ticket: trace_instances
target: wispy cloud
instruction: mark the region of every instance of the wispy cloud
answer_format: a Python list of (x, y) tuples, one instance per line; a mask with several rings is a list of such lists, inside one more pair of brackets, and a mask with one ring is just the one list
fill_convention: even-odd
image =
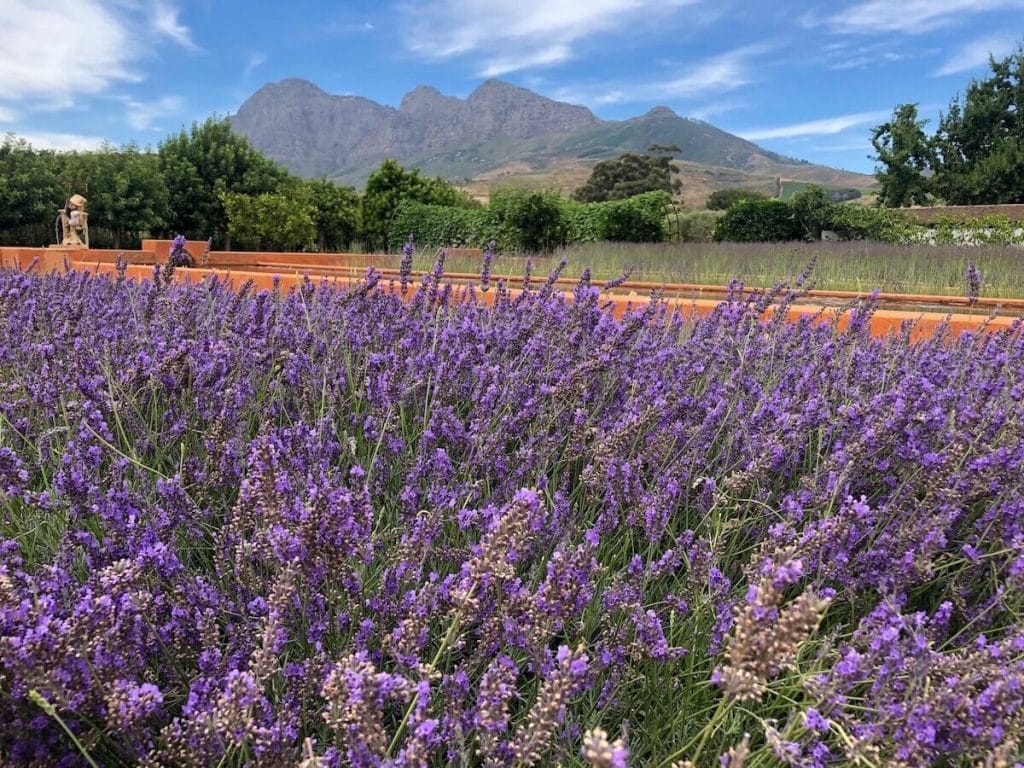
[(802, 137), (839, 134), (853, 127), (884, 121), (892, 114), (888, 111), (870, 111), (837, 116), (811, 121), (770, 128), (756, 129), (736, 132), (742, 137), (751, 141), (774, 139), (789, 139)]
[(31, 132), (16, 134), (18, 138), (26, 139), (35, 149), (48, 149), (58, 151), (87, 151), (99, 149), (106, 140), (101, 137), (68, 133), (56, 133), (46, 132), (36, 133)]
[(178, 10), (168, 3), (157, 0), (152, 7), (151, 26), (158, 33), (170, 39), (189, 51), (197, 52), (202, 49), (193, 41), (190, 29), (178, 21)]
[(251, 52), (248, 56), (243, 72), (243, 77), (248, 77), (259, 67), (267, 61), (267, 55), (261, 52)]
[(593, 85), (569, 87), (556, 91), (553, 98), (595, 106), (660, 101), (675, 101), (692, 99), (712, 94), (719, 94), (737, 89), (754, 81), (755, 77), (754, 59), (771, 49), (765, 45), (747, 46), (723, 53), (701, 61), (677, 65), (683, 74), (674, 75), (670, 74), (641, 81), (614, 81)]
[(570, 46), (563, 44), (557, 44), (538, 49), (524, 55), (501, 55), (488, 58), (486, 66), (479, 72), (481, 77), (497, 77), (507, 73), (540, 66), (548, 66), (569, 60), (572, 56)]
[[(179, 96), (165, 96), (153, 101), (126, 100), (128, 124), (133, 128), (140, 131), (157, 130), (166, 127), (160, 122), (167, 118), (181, 115), (184, 105), (184, 99)], [(182, 122), (179, 118), (178, 122)]]
[(1017, 44), (1017, 38), (1012, 35), (992, 35), (972, 40), (960, 47), (933, 75), (942, 76), (972, 71), (988, 64), (991, 55), (998, 59), (1013, 52)]
[[(134, 66), (134, 51), (138, 51), (138, 42), (132, 38), (128, 22), (108, 10), (102, 0), (54, 0), (41, 4), (33, 0), (4, 0), (4, 20), (0, 27), (0, 98), (10, 100), (39, 99), (57, 103), (71, 104), (75, 96), (99, 93), (114, 83), (138, 81), (142, 77)], [(60, 34), (67, 26), (69, 18), (74, 20), (74, 34)]]
[(17, 120), (19, 116), (18, 113), (11, 109), (0, 105), (0, 124), (13, 122)]
[[(442, 0), (429, 4), (403, 3), (399, 12), (408, 25), (407, 45), (412, 52), (424, 58), (438, 60), (474, 53), (480, 54), (479, 74), (487, 76), (561, 63), (574, 57), (577, 43), (593, 36), (630, 27), (641, 29), (643, 24), (671, 18), (680, 7), (696, 4), (697, 0), (544, 0)], [(515, 51), (514, 55), (501, 53), (495, 51)]]
[(747, 108), (749, 104), (743, 101), (737, 100), (721, 100), (719, 101), (714, 101), (686, 110), (686, 116), (696, 119), (706, 121), (713, 117), (723, 114), (741, 109)]
[(848, 33), (878, 33), (895, 32), (909, 34), (922, 34), (963, 22), (966, 17), (985, 12), (1024, 7), (1024, 0), (902, 0), (898, 3), (891, 0), (863, 0), (837, 13), (823, 16), (813, 13), (804, 16), (802, 20), (809, 27), (823, 25), (835, 32)]

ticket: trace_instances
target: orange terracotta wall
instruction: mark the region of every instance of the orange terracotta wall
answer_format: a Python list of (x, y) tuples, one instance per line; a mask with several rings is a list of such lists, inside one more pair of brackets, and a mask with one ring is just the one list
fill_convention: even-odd
[[(904, 323), (915, 322), (911, 337), (915, 340), (930, 338), (944, 324), (955, 334), (979, 330), (991, 331), (1008, 329), (1016, 322), (1016, 318), (1003, 316), (991, 318), (977, 315), (932, 313), (892, 310), (875, 310), (868, 324), (869, 333), (880, 337), (900, 332)], [(276, 276), (280, 290), (287, 291), (302, 283), (300, 275), (237, 270), (179, 268), (174, 273), (174, 280), (194, 283), (213, 276), (236, 288), (251, 280), (257, 290), (273, 290)], [(809, 316), (816, 323), (836, 323), (840, 330), (847, 328), (852, 316), (848, 310), (829, 309), (814, 305), (795, 305), (787, 309), (786, 318), (790, 323)], [(668, 309), (677, 309), (687, 317), (705, 317), (721, 304), (715, 299), (666, 299)], [(614, 317), (621, 318), (629, 311), (647, 306), (651, 300), (647, 295), (618, 295), (602, 296), (602, 302), (607, 304)], [(317, 283), (323, 282), (340, 286), (358, 284), (362, 280), (357, 276), (331, 276), (312, 279)], [(115, 265), (108, 263), (93, 265), (83, 262), (72, 262), (72, 268), (105, 273), (115, 272)], [(152, 268), (141, 265), (130, 265), (126, 274), (135, 279), (152, 279)], [(493, 304), (495, 292), (493, 288), (485, 293), (475, 292), (480, 301), (488, 305)], [(768, 320), (778, 308), (769, 308), (761, 317)], [(414, 296), (419, 286), (411, 283), (407, 297)], [(521, 289), (510, 289), (509, 294), (514, 297), (521, 293)], [(561, 294), (572, 302), (573, 295), (569, 292)]]

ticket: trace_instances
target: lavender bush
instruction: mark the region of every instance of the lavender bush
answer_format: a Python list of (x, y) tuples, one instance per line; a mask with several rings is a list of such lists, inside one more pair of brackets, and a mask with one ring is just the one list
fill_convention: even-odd
[(866, 333), (871, 306), (858, 308), (849, 329), (757, 320), (769, 297), (733, 298), (695, 324), (655, 304), (614, 321), (588, 275), (568, 302), (546, 285), (513, 298), (499, 281), (493, 309), (474, 301), (475, 288), (441, 285), (439, 268), (407, 303), (372, 272), (365, 286), (343, 291), (307, 282), (292, 293), (235, 291), (213, 279), (195, 286), (62, 274), (0, 272), (0, 763), (14, 766), (651, 766), (1010, 766), (1020, 755), (1024, 697), (1024, 473), (1024, 337), (1020, 331), (909, 343), (909, 333), (879, 341)]

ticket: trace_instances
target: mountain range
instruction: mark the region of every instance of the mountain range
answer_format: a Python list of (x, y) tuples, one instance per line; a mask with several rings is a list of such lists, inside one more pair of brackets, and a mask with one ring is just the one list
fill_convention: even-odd
[(483, 83), (464, 99), (445, 95), (430, 85), (420, 85), (405, 95), (396, 109), (357, 95), (331, 95), (307, 80), (291, 78), (265, 85), (246, 100), (231, 118), (233, 129), (248, 138), (256, 148), (301, 176), (329, 178), (359, 187), (382, 159), (389, 157), (431, 175), (441, 175), (486, 196), (486, 186), (514, 184), (557, 187), (567, 191), (585, 181), (594, 163), (628, 151), (645, 152), (653, 144), (676, 145), (675, 164), (687, 199), (726, 185), (775, 191), (783, 180), (814, 182), (830, 187), (868, 187), (875, 183), (874, 177), (816, 165), (774, 153), (703, 121), (679, 116), (668, 107), (657, 107), (640, 116), (621, 121), (601, 120), (585, 107), (552, 100), (524, 88), (493, 79)]

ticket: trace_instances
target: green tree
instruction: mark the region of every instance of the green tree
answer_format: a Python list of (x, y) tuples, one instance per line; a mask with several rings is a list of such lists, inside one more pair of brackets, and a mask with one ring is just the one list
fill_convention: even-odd
[(581, 202), (599, 202), (618, 199), (623, 199), (646, 192), (655, 191), (678, 192), (679, 182), (673, 183), (671, 160), (669, 156), (654, 157), (632, 153), (625, 153), (618, 158), (597, 163), (588, 181), (573, 193), (573, 198)]
[(727, 210), (733, 205), (743, 200), (763, 200), (768, 199), (768, 196), (760, 192), (738, 188), (726, 188), (716, 190), (709, 195), (706, 202), (706, 208), (710, 210)]
[(948, 112), (941, 118), (934, 142), (939, 159), (935, 175), (935, 189), (950, 204), (1024, 203), (1024, 47), (1019, 47), (1016, 53), (1000, 61), (990, 58), (991, 76), (983, 80), (972, 80), (961, 101), (959, 96), (952, 101)]
[(767, 200), (745, 200), (733, 206), (719, 219), (714, 235), (715, 241), (750, 242), (770, 242), (799, 240), (803, 234), (802, 229), (794, 218), (792, 206), (786, 202), (775, 199)]
[(400, 244), (387, 242), (387, 235), (392, 218), (402, 203), (409, 200), (427, 204), (466, 207), (473, 207), (480, 205), (442, 178), (423, 178), (417, 169), (406, 170), (395, 160), (387, 159), (368, 177), (361, 207), (361, 219), (363, 236), (370, 250), (385, 250)]
[(936, 157), (931, 141), (924, 132), (926, 121), (918, 119), (918, 109), (916, 104), (901, 104), (895, 109), (891, 120), (876, 127), (872, 132), (871, 141), (877, 154), (875, 158), (881, 165), (874, 173), (882, 186), (878, 199), (881, 204), (890, 207), (902, 207), (914, 204), (923, 206), (929, 202), (932, 183), (927, 173), (934, 169)]
[(309, 194), (301, 189), (292, 189), (291, 194), (267, 193), (252, 195), (227, 192), (223, 194), (223, 202), (228, 218), (228, 232), (240, 246), (256, 250), (297, 251), (308, 250), (313, 247), (317, 234), (315, 219), (316, 209)]
[(314, 216), (317, 245), (319, 251), (348, 249), (359, 231), (360, 200), (358, 194), (350, 188), (337, 185), (325, 179), (315, 179), (304, 182), (315, 211)]
[(36, 150), (26, 141), (7, 133), (0, 147), (0, 231), (4, 231), (7, 241), (40, 245), (39, 241), (28, 243), (31, 237), (51, 239), (54, 220), (65, 196), (60, 183), (60, 170), (57, 158), (53, 152)]
[(829, 195), (821, 186), (812, 184), (793, 195), (790, 201), (790, 206), (793, 212), (793, 217), (797, 225), (803, 232), (804, 237), (809, 240), (820, 240), (823, 229), (831, 229), (832, 222), (835, 217), (835, 211), (839, 204), (832, 201)]
[(64, 177), (73, 189), (82, 189), (88, 201), (90, 227), (109, 230), (112, 248), (122, 248), (131, 242), (134, 246), (142, 234), (151, 233), (165, 227), (168, 214), (168, 196), (156, 154), (141, 151), (133, 142), (119, 148), (106, 143), (96, 152), (74, 153), (64, 156)]
[(183, 131), (159, 144), (159, 167), (168, 191), (170, 211), (167, 231), (183, 234), (192, 239), (213, 238), (215, 243), (230, 246), (227, 211), (224, 202), (226, 193), (253, 195), (275, 192), (288, 175), (285, 170), (253, 148), (247, 139), (232, 132), (229, 120), (210, 118), (201, 124), (193, 123), (189, 133)]
[(563, 209), (566, 201), (554, 192), (528, 192), (520, 190), (505, 190), (491, 197), (490, 212), (496, 227), (515, 248), (531, 252), (548, 252), (566, 244), (569, 234), (569, 225)]

